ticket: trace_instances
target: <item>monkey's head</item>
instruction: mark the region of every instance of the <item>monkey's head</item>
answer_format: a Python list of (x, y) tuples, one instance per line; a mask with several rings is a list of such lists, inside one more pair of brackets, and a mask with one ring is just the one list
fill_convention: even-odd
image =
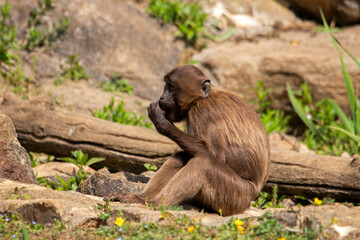
[(177, 67), (167, 74), (164, 77), (165, 84), (164, 91), (159, 100), (159, 105), (161, 109), (165, 111), (167, 119), (172, 122), (178, 122), (183, 120), (188, 117), (188, 113), (192, 106), (199, 100), (207, 97), (210, 93), (211, 87), (211, 83), (202, 72), (201, 70), (194, 66), (190, 65), (185, 65)]

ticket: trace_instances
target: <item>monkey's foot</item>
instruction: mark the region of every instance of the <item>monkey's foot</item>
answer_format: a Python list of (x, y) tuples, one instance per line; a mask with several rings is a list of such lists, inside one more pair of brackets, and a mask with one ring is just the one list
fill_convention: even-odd
[(118, 191), (120, 192), (116, 192), (108, 194), (102, 199), (104, 200), (117, 201), (123, 203), (134, 203), (145, 204), (145, 201), (139, 197), (135, 194), (128, 194)]

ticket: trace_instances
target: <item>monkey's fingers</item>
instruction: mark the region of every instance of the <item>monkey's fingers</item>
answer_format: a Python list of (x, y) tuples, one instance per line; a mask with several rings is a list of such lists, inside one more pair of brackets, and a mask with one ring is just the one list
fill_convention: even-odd
[(148, 109), (148, 114), (150, 115), (155, 112), (157, 102), (153, 102), (148, 106), (147, 111)]
[(104, 201), (108, 200), (111, 201), (117, 201), (122, 202), (122, 198), (123, 200), (126, 196), (126, 194), (122, 192), (115, 192), (113, 193), (107, 194), (103, 199)]

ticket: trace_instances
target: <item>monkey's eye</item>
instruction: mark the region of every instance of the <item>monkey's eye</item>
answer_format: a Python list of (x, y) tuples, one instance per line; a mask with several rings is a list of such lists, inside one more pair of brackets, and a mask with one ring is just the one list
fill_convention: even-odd
[(168, 89), (171, 93), (172, 92), (176, 90), (176, 87), (170, 84), (168, 84)]

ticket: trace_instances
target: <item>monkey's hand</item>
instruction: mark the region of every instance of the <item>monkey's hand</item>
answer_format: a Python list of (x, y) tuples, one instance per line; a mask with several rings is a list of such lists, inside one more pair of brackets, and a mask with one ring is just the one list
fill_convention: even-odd
[(115, 192), (110, 194), (109, 194), (104, 197), (103, 200), (117, 201), (123, 203), (134, 203), (145, 204), (145, 201), (139, 197), (135, 194), (128, 194), (121, 192)]
[(166, 117), (165, 111), (160, 108), (159, 103), (158, 101), (151, 103), (147, 109), (148, 111), (148, 115), (150, 119), (153, 123), (155, 127), (159, 133), (164, 134), (166, 131), (166, 129), (169, 129), (169, 126), (172, 125)]

